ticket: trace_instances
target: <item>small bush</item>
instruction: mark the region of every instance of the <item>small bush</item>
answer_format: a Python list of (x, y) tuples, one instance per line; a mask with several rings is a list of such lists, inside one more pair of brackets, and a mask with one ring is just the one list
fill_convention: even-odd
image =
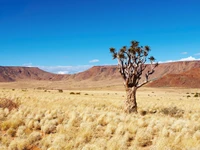
[(85, 95), (90, 95), (87, 93), (85, 93)]
[(43, 87), (37, 87), (37, 90), (45, 90), (45, 88)]
[(63, 93), (63, 90), (62, 89), (58, 89), (59, 94), (60, 93)]
[(77, 93), (73, 92), (70, 92), (70, 95), (80, 95), (82, 93), (79, 92), (75, 92)]
[(161, 113), (166, 114), (164, 115), (168, 115), (172, 117), (182, 117), (184, 113), (184, 111), (180, 109), (179, 109), (176, 107), (168, 107), (170, 108), (165, 108), (161, 109)]
[(4, 108), (2, 109), (8, 108), (9, 110), (9, 111), (13, 109), (15, 109), (19, 107), (19, 104), (12, 101), (12, 100), (4, 98), (1, 98), (0, 101), (0, 108)]
[(22, 92), (27, 92), (27, 89), (22, 89)]
[(147, 113), (147, 111), (143, 110), (142, 109), (139, 113), (143, 116), (145, 116)]
[(193, 96), (196, 97), (200, 97), (200, 93), (197, 93)]

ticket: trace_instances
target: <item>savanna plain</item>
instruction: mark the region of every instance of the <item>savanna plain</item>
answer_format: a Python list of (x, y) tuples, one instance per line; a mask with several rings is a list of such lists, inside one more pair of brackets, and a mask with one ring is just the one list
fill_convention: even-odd
[[(29, 88), (25, 89), (17, 88), (0, 88), (0, 150), (69, 150), (73, 149), (84, 150), (158, 150), (200, 150), (200, 100), (199, 89), (163, 88), (151, 88), (145, 87), (138, 90), (137, 94), (138, 110), (138, 114), (127, 114), (123, 111), (126, 94), (124, 90), (116, 88), (116, 90), (111, 87), (107, 88), (82, 90), (67, 90), (57, 89), (51, 90), (39, 88)], [(8, 105), (8, 100), (11, 103)]]

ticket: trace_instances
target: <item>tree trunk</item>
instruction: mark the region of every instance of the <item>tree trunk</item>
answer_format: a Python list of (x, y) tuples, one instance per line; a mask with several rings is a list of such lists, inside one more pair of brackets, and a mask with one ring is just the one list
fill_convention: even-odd
[(137, 109), (136, 94), (136, 90), (138, 89), (134, 88), (126, 88), (127, 98), (125, 101), (125, 112), (128, 113), (137, 113)]

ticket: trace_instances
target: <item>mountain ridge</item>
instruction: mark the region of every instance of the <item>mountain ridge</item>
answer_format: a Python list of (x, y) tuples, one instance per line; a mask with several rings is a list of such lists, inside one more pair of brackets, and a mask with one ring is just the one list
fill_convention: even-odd
[[(94, 86), (96, 82), (99, 84), (102, 82), (107, 83), (108, 85), (112, 82), (114, 84), (121, 84), (122, 79), (116, 65), (111, 65), (107, 66), (95, 66), (85, 71), (79, 73), (73, 74), (65, 74), (65, 75), (50, 73), (42, 70), (37, 67), (31, 67), (9, 66), (0, 66), (0, 82), (5, 82), (28, 81), (34, 80), (41, 81), (61, 81), (59, 82), (65, 81), (76, 82), (77, 85), (83, 81), (87, 81), (89, 83), (93, 83)], [(146, 86), (155, 87), (169, 87), (173, 86), (178, 87), (189, 87), (192, 85), (189, 83), (194, 83), (194, 79), (196, 82), (194, 87), (200, 87), (200, 80), (192, 75), (194, 74), (198, 75), (200, 70), (200, 61), (179, 61), (181, 62), (176, 62), (162, 63), (155, 69), (155, 73), (151, 76), (150, 75), (150, 80), (154, 80)], [(180, 76), (184, 77), (187, 82), (181, 82), (178, 77)], [(144, 73), (151, 68), (149, 64), (144, 72)], [(171, 84), (171, 82), (172, 79), (174, 84)], [(142, 77), (141, 81), (145, 79)], [(197, 69), (194, 71), (192, 70)]]
[(37, 67), (29, 67), (11, 66), (0, 66), (0, 82), (11, 82), (23, 80), (51, 80), (53, 81), (60, 80), (65, 76), (63, 76), (56, 74), (50, 73), (40, 69)]

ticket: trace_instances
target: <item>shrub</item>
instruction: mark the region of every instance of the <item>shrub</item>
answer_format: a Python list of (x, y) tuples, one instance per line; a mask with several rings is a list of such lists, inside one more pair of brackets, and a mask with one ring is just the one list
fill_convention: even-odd
[(75, 93), (74, 92), (70, 92), (70, 95), (74, 95)]
[(147, 111), (143, 110), (142, 109), (139, 113), (143, 116), (145, 116), (147, 113)]
[(60, 93), (63, 93), (63, 90), (62, 89), (58, 89), (59, 94)]
[(37, 90), (44, 90), (46, 88), (42, 87), (37, 87)]
[(9, 110), (9, 111), (13, 109), (15, 109), (19, 107), (19, 104), (12, 101), (12, 100), (4, 98), (1, 98), (0, 101), (0, 108), (4, 108), (2, 109), (8, 108)]
[(82, 93), (78, 92), (77, 91), (76, 95), (80, 95)]
[(26, 92), (28, 90), (26, 89), (22, 89), (23, 92)]
[(199, 97), (200, 95), (200, 93), (195, 93), (194, 97)]
[(182, 117), (184, 113), (184, 111), (180, 109), (179, 109), (176, 107), (167, 107), (169, 108), (165, 108), (161, 109), (161, 113), (166, 114), (164, 115), (168, 115), (172, 117)]

